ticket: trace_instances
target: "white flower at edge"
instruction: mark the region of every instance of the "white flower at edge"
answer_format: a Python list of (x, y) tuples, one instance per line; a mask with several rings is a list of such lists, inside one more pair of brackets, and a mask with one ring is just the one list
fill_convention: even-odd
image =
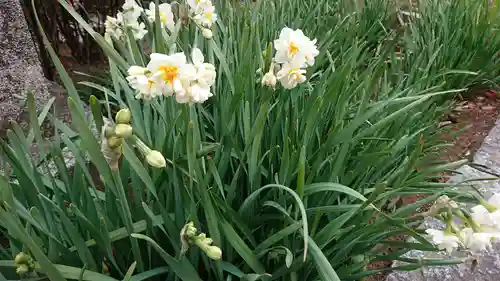
[(193, 18), (196, 23), (206, 28), (210, 28), (216, 21), (217, 19), (217, 15), (215, 12), (215, 7), (213, 6), (207, 6), (202, 9), (201, 13), (197, 13)]
[(150, 71), (146, 68), (141, 67), (137, 66), (131, 66), (128, 71), (129, 76), (126, 77), (127, 80), (132, 88), (138, 91), (136, 98), (140, 99), (149, 100), (161, 94), (161, 89), (159, 89), (158, 84), (149, 77)]
[(183, 87), (187, 91), (177, 92), (175, 94), (175, 98), (178, 103), (203, 103), (213, 96), (210, 87), (215, 83), (216, 73), (215, 67), (211, 64), (204, 62), (204, 57), (200, 49), (196, 48), (193, 48), (191, 56), (193, 64), (187, 64), (188, 71), (186, 71), (182, 80)]
[(211, 97), (214, 95), (211, 92), (210, 87), (205, 86), (198, 83), (193, 83), (188, 87), (186, 92), (178, 94), (175, 95), (176, 101), (179, 103), (190, 103), (188, 104), (197, 103), (202, 103), (206, 101)]
[(193, 79), (197, 73), (193, 65), (186, 63), (186, 57), (184, 53), (180, 52), (172, 55), (168, 55), (156, 53), (151, 54), (151, 60), (147, 67), (152, 73), (152, 80), (160, 85), (163, 89), (163, 94), (166, 96), (170, 96), (174, 94), (183, 94), (187, 90), (184, 81)]
[(319, 54), (319, 52), (316, 46), (316, 39), (312, 40), (305, 36), (301, 30), (293, 30), (287, 27), (286, 27), (281, 30), (279, 38), (274, 41), (274, 47), (276, 50), (275, 61), (278, 63), (288, 63), (292, 62), (297, 63), (302, 67), (313, 65), (315, 57)]
[(286, 89), (291, 89), (296, 87), (297, 85), (306, 81), (306, 77), (304, 75), (306, 72), (306, 70), (300, 68), (299, 66), (292, 63), (285, 63), (276, 75), (282, 86)]
[(127, 24), (127, 27), (131, 29), (133, 36), (136, 40), (141, 40), (148, 32), (146, 29), (145, 25), (144, 23), (140, 23), (136, 21)]
[[(167, 3), (164, 3), (159, 5), (159, 16), (162, 28), (166, 27), (168, 30), (173, 31), (175, 28), (174, 16), (171, 7), (171, 5)], [(156, 15), (156, 7), (154, 2), (150, 2), (149, 8), (146, 12), (148, 19), (151, 23), (155, 21)]]
[(478, 232), (474, 232), (471, 228), (465, 228), (460, 231), (460, 238), (465, 248), (469, 249), (471, 252), (476, 253), (486, 250), (490, 250), (492, 247), (491, 242), (494, 235), (491, 233)]
[(123, 16), (126, 22), (128, 23), (132, 23), (136, 21), (140, 16), (143, 10), (143, 8), (137, 4), (138, 3), (134, 0), (125, 0), (125, 2), (122, 7), (123, 12)]
[(201, 14), (204, 8), (212, 6), (212, 2), (209, 0), (187, 0), (188, 5), (190, 8), (191, 13), (197, 14)]
[(500, 193), (497, 193), (495, 194), (491, 197), (489, 198), (487, 202), (493, 206), (498, 209), (500, 209)]
[(451, 253), (454, 249), (458, 248), (459, 244), (461, 243), (459, 238), (456, 236), (452, 234), (448, 234), (444, 231), (432, 229), (427, 229), (425, 232), (431, 236), (432, 243), (437, 246), (439, 250), (445, 250), (449, 253)]
[(215, 66), (209, 63), (205, 63), (203, 54), (199, 48), (193, 48), (191, 56), (193, 64), (196, 69), (196, 80), (201, 86), (210, 87), (214, 84), (216, 77), (216, 71)]
[(262, 79), (261, 84), (272, 88), (274, 90), (277, 83), (277, 78), (274, 74), (274, 63), (271, 63), (270, 68), (269, 66), (269, 71), (265, 74), (264, 75)]
[(495, 227), (496, 223), (493, 219), (490, 212), (482, 205), (478, 205), (471, 208), (471, 216), (475, 223), (479, 224), (479, 225)]
[(481, 228), (494, 228), (500, 232), (500, 194), (495, 194), (485, 203), (486, 207), (482, 205), (478, 205), (471, 208), (471, 216), (475, 223), (479, 224)]

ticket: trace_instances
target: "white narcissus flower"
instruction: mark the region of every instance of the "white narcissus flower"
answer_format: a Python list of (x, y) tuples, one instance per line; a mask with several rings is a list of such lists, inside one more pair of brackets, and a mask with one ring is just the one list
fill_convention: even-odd
[(268, 86), (274, 89), (275, 89), (275, 87), (277, 82), (277, 78), (276, 77), (272, 71), (269, 71), (263, 76), (262, 81), (262, 85)]
[(206, 101), (211, 97), (214, 95), (210, 92), (210, 87), (206, 86), (207, 85), (202, 85), (195, 83), (189, 88), (189, 94), (191, 98), (191, 102), (194, 103), (202, 103)]
[(187, 0), (187, 2), (190, 8), (191, 13), (198, 14), (202, 13), (202, 12), (204, 8), (212, 6), (212, 2), (209, 0)]
[(186, 103), (190, 104), (197, 103), (202, 103), (206, 101), (214, 95), (211, 92), (210, 87), (205, 86), (195, 82), (189, 85), (188, 81), (185, 81), (184, 86), (187, 90), (183, 92), (177, 93), (176, 92), (175, 97), (177, 102), (182, 104)]
[(215, 66), (209, 63), (205, 63), (203, 54), (200, 49), (196, 47), (192, 49), (191, 59), (196, 70), (196, 80), (201, 86), (210, 87), (215, 83), (216, 75), (216, 71)]
[(471, 208), (471, 216), (474, 222), (482, 226), (488, 226), (495, 227), (496, 223), (493, 219), (490, 212), (482, 205), (478, 205)]
[(471, 216), (475, 223), (479, 224), (481, 228), (494, 228), (500, 231), (500, 194), (495, 194), (485, 202), (486, 201), (482, 201), (482, 205), (478, 205), (471, 208)]
[(154, 81), (150, 78), (150, 71), (146, 68), (141, 67), (137, 66), (131, 66), (128, 70), (128, 74), (130, 74), (126, 78), (132, 88), (138, 91), (136, 98), (140, 99), (149, 100), (161, 94), (161, 89), (159, 84)]
[(458, 248), (459, 244), (461, 243), (459, 238), (453, 234), (449, 234), (444, 231), (432, 229), (428, 229), (427, 228), (426, 233), (430, 235), (432, 243), (437, 246), (439, 250), (445, 250), (449, 253), (451, 253), (454, 249)]
[(497, 193), (495, 194), (491, 197), (490, 198), (487, 202), (495, 208), (498, 209), (500, 209), (500, 193)]
[(148, 77), (143, 75), (144, 76), (127, 77), (127, 80), (132, 88), (138, 91), (137, 95), (135, 96), (137, 99), (150, 100), (155, 97), (161, 95), (162, 91), (160, 85)]
[(145, 25), (144, 23), (140, 23), (136, 21), (135, 22), (131, 22), (127, 24), (127, 27), (132, 31), (133, 37), (137, 40), (141, 40), (148, 32), (146, 29)]
[(125, 0), (125, 2), (122, 7), (123, 11), (123, 16), (126, 22), (128, 23), (132, 23), (137, 20), (140, 16), (143, 10), (143, 8), (137, 4), (138, 3), (134, 0)]
[(296, 87), (297, 85), (306, 81), (306, 77), (304, 75), (307, 71), (293, 64), (287, 63), (283, 64), (282, 68), (279, 70), (277, 74), (277, 78), (280, 82), (283, 87), (287, 89), (291, 89)]
[(472, 252), (477, 253), (486, 250), (490, 250), (492, 247), (491, 242), (494, 236), (493, 234), (489, 233), (479, 232), (475, 232), (470, 228), (465, 228), (460, 231), (460, 238), (464, 246)]
[(285, 27), (282, 30), (278, 39), (274, 41), (274, 46), (276, 50), (275, 61), (279, 63), (288, 63), (292, 62), (301, 66), (301, 67), (312, 66), (315, 58), (319, 53), (319, 52), (316, 46), (316, 39), (311, 40), (306, 36), (303, 33), (300, 29), (295, 30)]
[(123, 31), (120, 25), (122, 24), (121, 20), (120, 19), (122, 18), (116, 18), (108, 16), (106, 19), (105, 24), (105, 32), (111, 37), (117, 39), (115, 40), (120, 40), (123, 36)]
[(217, 19), (217, 15), (215, 12), (215, 7), (213, 6), (207, 6), (202, 9), (201, 13), (197, 13), (193, 18), (196, 23), (206, 28), (210, 28), (216, 21)]
[[(169, 31), (174, 31), (175, 27), (174, 15), (173, 14), (171, 7), (171, 5), (167, 3), (164, 3), (159, 5), (159, 16), (162, 28), (166, 27)], [(148, 19), (151, 23), (155, 21), (156, 15), (156, 7), (154, 2), (150, 2), (149, 8), (146, 12)]]
[(156, 53), (151, 54), (151, 60), (147, 67), (152, 73), (152, 79), (157, 83), (162, 86), (164, 95), (168, 96), (184, 93), (186, 90), (182, 80), (190, 79), (195, 73), (194, 66), (186, 64), (186, 57), (184, 53), (180, 52), (172, 55), (168, 55)]

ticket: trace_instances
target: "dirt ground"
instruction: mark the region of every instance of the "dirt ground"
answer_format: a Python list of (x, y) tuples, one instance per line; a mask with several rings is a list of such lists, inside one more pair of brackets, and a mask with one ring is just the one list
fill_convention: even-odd
[[(448, 134), (443, 135), (443, 139), (454, 145), (444, 150), (441, 155), (441, 159), (450, 161), (454, 161), (466, 158), (474, 154), (480, 147), (483, 141), (495, 124), (500, 112), (500, 96), (495, 92), (489, 90), (484, 93), (468, 98), (459, 100), (454, 108), (452, 113), (443, 121), (443, 125), (447, 125), (451, 130)], [(367, 277), (365, 281), (384, 281), (389, 272), (385, 272)], [(389, 261), (385, 261), (372, 264), (368, 267), (371, 269), (389, 268), (393, 264)], [(402, 199), (405, 204), (412, 204), (424, 196), (409, 196)], [(405, 237), (394, 237), (395, 240), (401, 240)], [(443, 176), (442, 182), (447, 180), (446, 176)], [(462, 131), (458, 136), (453, 134), (460, 131)]]

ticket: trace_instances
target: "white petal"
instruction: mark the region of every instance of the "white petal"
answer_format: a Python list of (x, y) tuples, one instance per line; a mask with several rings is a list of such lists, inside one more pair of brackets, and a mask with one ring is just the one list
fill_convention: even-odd
[(193, 63), (194, 65), (198, 65), (204, 62), (204, 57), (202, 51), (198, 48), (193, 48), (192, 53), (192, 57)]
[(488, 203), (494, 206), (499, 209), (500, 209), (500, 193), (497, 193), (493, 195), (488, 201)]
[(127, 70), (128, 74), (132, 76), (137, 75), (144, 75), (148, 70), (146, 68), (138, 66), (132, 66)]

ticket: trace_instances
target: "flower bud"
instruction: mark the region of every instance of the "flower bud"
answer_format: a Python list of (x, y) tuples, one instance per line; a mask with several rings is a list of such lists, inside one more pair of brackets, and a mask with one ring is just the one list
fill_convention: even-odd
[(222, 252), (220, 248), (216, 246), (208, 246), (208, 247), (204, 249), (204, 251), (208, 257), (214, 260), (220, 260), (222, 256)]
[(210, 29), (206, 28), (204, 28), (202, 32), (203, 36), (207, 39), (211, 39), (213, 37), (213, 33)]
[(124, 108), (124, 109), (119, 110), (115, 117), (116, 123), (121, 124), (129, 124), (131, 120), (131, 113), (129, 109), (128, 108)]
[(106, 262), (103, 261), (102, 264), (102, 273), (106, 275), (109, 275), (110, 273), (109, 267)]
[(162, 168), (166, 166), (166, 161), (164, 157), (160, 152), (155, 150), (151, 150), (146, 156), (146, 161), (152, 166), (158, 168)]
[(111, 149), (111, 153), (112, 152), (116, 154), (121, 156), (121, 155), (123, 151), (123, 144), (120, 144), (120, 145)]
[(268, 86), (274, 89), (276, 85), (277, 81), (277, 79), (275, 75), (271, 72), (267, 72), (263, 77), (262, 81), (262, 85)]
[(106, 138), (110, 138), (110, 137), (114, 136), (115, 132), (114, 134), (114, 130), (113, 127), (107, 126), (104, 129), (104, 135)]
[(184, 235), (189, 238), (191, 238), (195, 236), (197, 232), (197, 230), (194, 226), (194, 224), (193, 222), (189, 222), (186, 226)]
[(22, 276), (29, 272), (29, 267), (27, 265), (23, 264), (19, 265), (16, 269), (16, 273), (20, 276)]
[(440, 196), (436, 201), (436, 205), (442, 206), (446, 206), (450, 200), (450, 198), (448, 196), (444, 195)]
[(203, 238), (203, 243), (207, 245), (211, 245), (213, 243), (213, 239), (209, 238), (205, 238), (204, 240)]
[(123, 142), (123, 138), (118, 137), (114, 136), (113, 136), (108, 139), (108, 144), (111, 149), (113, 149), (119, 147)]
[(115, 132), (116, 136), (123, 138), (126, 138), (132, 135), (133, 130), (131, 125), (125, 124), (118, 124), (115, 128)]
[(23, 252), (21, 252), (17, 254), (15, 258), (15, 264), (18, 265), (27, 264), (30, 258), (28, 255)]

